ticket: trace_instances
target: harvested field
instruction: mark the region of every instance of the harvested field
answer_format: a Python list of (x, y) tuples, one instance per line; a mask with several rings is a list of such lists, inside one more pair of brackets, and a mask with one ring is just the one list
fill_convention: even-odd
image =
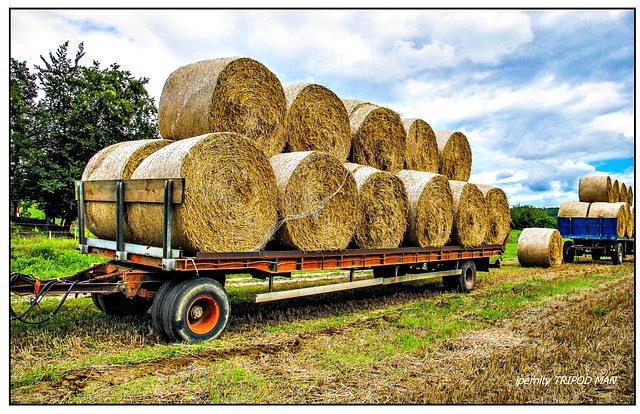
[(358, 247), (370, 249), (377, 248), (398, 248), (403, 240), (406, 229), (409, 204), (407, 193), (404, 184), (401, 179), (392, 173), (378, 170), (372, 167), (351, 163), (344, 163), (345, 167), (352, 173), (357, 185), (361, 208), (360, 219), (355, 232), (355, 240)]
[(350, 127), (348, 114), (340, 98), (329, 89), (321, 85), (306, 83), (289, 85), (284, 88), (287, 104), (287, 114), (285, 120), (285, 126), (287, 137), (287, 152), (292, 152), (316, 150), (330, 153), (341, 161), (346, 161), (349, 155), (351, 144)]
[(171, 73), (164, 86), (159, 105), (158, 122), (161, 135), (166, 139), (177, 140), (189, 138), (212, 132), (237, 132), (247, 137), (269, 157), (282, 151), (286, 140), (284, 122), (286, 111), (286, 100), (283, 88), (276, 75), (259, 62), (249, 58), (230, 57), (202, 61), (183, 66)]
[[(150, 316), (122, 319), (104, 317), (93, 308), (88, 298), (69, 299), (56, 323), (43, 326), (34, 337), (12, 323), (10, 349), (11, 363), (10, 404), (33, 404), (610, 404), (635, 404), (634, 265), (632, 257), (620, 266), (588, 261), (546, 269), (526, 269), (510, 265), (481, 274), (475, 291), (467, 295), (445, 293), (439, 283), (415, 283), (270, 304), (254, 304), (234, 295), (234, 316), (224, 337), (210, 344), (161, 344), (156, 333), (148, 329)], [(574, 377), (590, 378), (589, 384), (569, 382)]]
[(405, 164), (406, 132), (399, 114), (387, 108), (380, 107), (369, 103), (354, 100), (342, 99), (349, 116), (351, 132), (351, 156), (349, 160), (354, 163), (370, 166), (385, 171), (394, 172), (403, 168)]

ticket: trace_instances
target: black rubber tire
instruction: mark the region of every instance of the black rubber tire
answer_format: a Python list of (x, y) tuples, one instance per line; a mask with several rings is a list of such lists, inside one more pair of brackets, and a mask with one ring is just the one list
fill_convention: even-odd
[(467, 260), (460, 265), (460, 274), (458, 275), (443, 277), (443, 285), (446, 290), (467, 293), (471, 292), (475, 288), (476, 280), (476, 266), (474, 260)]
[(575, 251), (572, 247), (574, 243), (570, 240), (568, 240), (564, 242), (563, 249), (563, 262), (566, 263), (573, 263), (575, 258)]
[(106, 314), (114, 316), (127, 316), (143, 314), (148, 311), (152, 304), (152, 301), (138, 296), (132, 298), (128, 298), (122, 293), (113, 293), (111, 294), (105, 294), (101, 295), (100, 301), (102, 304), (103, 310)]
[(164, 307), (168, 297), (167, 293), (180, 282), (176, 279), (171, 279), (173, 280), (166, 281), (160, 288), (154, 297), (151, 314), (152, 314), (152, 323), (158, 334), (168, 339), (168, 335), (165, 326), (163, 317), (165, 312)]
[(623, 260), (623, 248), (621, 243), (615, 243), (612, 248), (611, 253), (611, 258), (614, 265), (618, 265), (622, 264)]
[(104, 312), (104, 306), (102, 302), (102, 297), (103, 295), (99, 293), (93, 293), (92, 292), (91, 297), (93, 303), (99, 311)]
[(593, 261), (597, 261), (601, 259), (601, 252), (599, 251), (592, 251), (591, 256)]
[(185, 341), (194, 343), (211, 340), (218, 338), (227, 326), (230, 314), (230, 301), (226, 290), (214, 279), (200, 277), (181, 281), (168, 291), (162, 310), (164, 314), (163, 324), (168, 337), (175, 341)]

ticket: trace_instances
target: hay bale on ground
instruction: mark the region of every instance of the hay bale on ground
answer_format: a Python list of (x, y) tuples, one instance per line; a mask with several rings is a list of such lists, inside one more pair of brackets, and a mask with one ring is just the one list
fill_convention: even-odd
[(420, 119), (413, 118), (402, 120), (407, 134), (405, 157), (406, 158), (405, 167), (409, 170), (426, 171), (424, 172), (438, 173), (438, 146), (434, 131), (427, 122)]
[[(267, 241), (266, 237), (277, 221), (277, 192), (275, 178), (267, 157), (249, 139), (237, 133), (227, 132), (207, 134), (174, 142), (146, 158), (135, 171), (131, 178), (184, 178), (183, 202), (173, 206), (172, 227), (172, 247), (190, 252), (239, 252), (262, 248)], [(129, 208), (130, 225), (136, 238), (154, 246), (162, 246), (163, 228), (163, 205), (159, 203), (130, 203)]]
[(351, 144), (350, 127), (348, 114), (341, 99), (329, 89), (320, 85), (308, 83), (298, 83), (284, 88), (285, 95), (287, 100), (287, 112), (285, 120), (285, 126), (287, 138), (287, 152), (295, 152), (315, 150), (327, 152), (331, 154), (341, 161), (346, 161), (349, 155)]
[(618, 237), (624, 237), (626, 229), (627, 218), (626, 217), (626, 203), (616, 203), (596, 202), (591, 204), (589, 210), (588, 217), (594, 217), (617, 218), (617, 231)]
[(487, 232), (484, 240), (484, 244), (502, 244), (509, 233), (511, 221), (510, 210), (508, 200), (504, 191), (498, 187), (487, 185), (477, 185), (478, 189), (483, 193), (487, 209)]
[(558, 217), (588, 217), (588, 213), (590, 205), (590, 203), (578, 202), (570, 201), (572, 202), (562, 202), (558, 213)]
[[(619, 184), (618, 180), (613, 180), (612, 183), (612, 194), (613, 199), (611, 202), (617, 203), (623, 200), (620, 200), (620, 196), (619, 191), (620, 191)], [(626, 194), (625, 197), (626, 199)]]
[(402, 170), (395, 173), (403, 182), (407, 191), (409, 202), (408, 228), (405, 237), (405, 241), (421, 247), (439, 247), (445, 245), (450, 239), (453, 223), (453, 216), (454, 212), (452, 191), (447, 180), (443, 175), (425, 172), (408, 170)]
[(351, 163), (344, 163), (345, 167), (351, 172), (357, 185), (361, 209), (360, 220), (355, 232), (355, 241), (360, 248), (397, 248), (403, 240), (407, 225), (407, 219), (409, 204), (407, 193), (404, 185), (401, 179), (392, 173), (379, 170), (372, 167)]
[(158, 119), (160, 132), (163, 138), (175, 140), (184, 139), (214, 132), (237, 132), (248, 138), (268, 156), (279, 153), (283, 150), (285, 143), (284, 119), (286, 114), (286, 100), (282, 86), (277, 77), (262, 64), (250, 58), (231, 57), (201, 61), (184, 66), (171, 73), (164, 86), (159, 105)]
[(393, 172), (404, 168), (405, 162), (406, 134), (400, 115), (389, 109), (363, 102), (342, 99), (349, 115), (351, 135), (351, 156), (349, 160), (354, 163), (370, 166), (385, 171)]
[(464, 247), (474, 247), (482, 244), (486, 236), (488, 225), (487, 208), (483, 193), (478, 188), (475, 184), (459, 181), (449, 180), (454, 202), (454, 213), (452, 235), (453, 242)]
[(618, 182), (619, 190), (618, 202), (623, 202), (628, 203), (627, 196), (627, 188), (626, 184), (622, 182)]
[[(172, 142), (168, 140), (146, 139), (141, 140), (121, 142), (109, 146), (96, 153), (89, 161), (82, 175), (82, 180), (113, 180), (130, 178), (134, 171), (146, 157)], [(115, 202), (90, 201), (85, 204), (85, 223), (90, 232), (99, 238), (110, 240), (115, 240), (117, 236), (116, 216), (117, 211)], [(123, 237), (126, 242), (136, 242), (128, 222), (127, 204), (123, 212)]]
[(614, 202), (611, 180), (609, 176), (600, 175), (602, 176), (593, 176), (581, 177), (579, 180), (579, 201), (591, 203), (596, 202)]
[(463, 133), (459, 132), (444, 130), (436, 130), (434, 131), (438, 145), (439, 159), (439, 172), (450, 180), (463, 181), (468, 181), (471, 172), (472, 160), (471, 150), (467, 138)]
[(518, 260), (523, 267), (548, 267), (560, 265), (563, 259), (562, 246), (562, 238), (558, 230), (546, 228), (525, 228), (520, 235), (517, 246), (517, 256)]
[(327, 153), (316, 151), (277, 154), (269, 160), (275, 174), (278, 188), (278, 207), (280, 219), (285, 221), (278, 232), (278, 239), (285, 244), (306, 251), (337, 250), (345, 249), (353, 237), (359, 218), (360, 207), (356, 182), (350, 172), (334, 157)]

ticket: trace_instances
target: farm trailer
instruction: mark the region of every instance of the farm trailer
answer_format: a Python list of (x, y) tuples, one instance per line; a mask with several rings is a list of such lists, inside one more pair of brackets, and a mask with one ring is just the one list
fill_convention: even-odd
[(607, 256), (611, 257), (613, 264), (618, 265), (622, 263), (626, 254), (634, 254), (635, 250), (635, 243), (634, 238), (624, 238), (618, 237), (618, 233), (617, 218), (575, 217), (558, 217), (557, 222), (557, 228), (563, 238), (571, 239), (564, 242), (563, 247), (563, 260), (567, 263), (572, 263), (576, 256), (591, 255), (593, 260), (598, 260), (603, 256)]
[[(109, 180), (76, 182), (76, 197), (78, 201), (79, 249), (81, 253), (110, 258), (110, 262), (96, 264), (73, 275), (53, 281), (42, 281), (29, 275), (13, 274), (10, 286), (11, 291), (20, 294), (66, 293), (89, 293), (97, 308), (108, 314), (119, 316), (141, 314), (151, 309), (151, 318), (155, 329), (170, 341), (197, 342), (217, 338), (224, 330), (230, 317), (230, 300), (224, 287), (228, 275), (245, 274), (268, 281), (267, 291), (254, 296), (258, 303), (424, 279), (441, 278), (445, 289), (469, 292), (475, 288), (476, 272), (500, 266), (499, 258), (492, 264), (490, 258), (503, 255), (509, 235), (501, 245), (487, 245), (471, 248), (448, 246), (435, 248), (403, 247), (391, 249), (349, 249), (338, 251), (306, 252), (295, 250), (224, 253), (200, 252), (189, 258), (182, 251), (171, 247), (172, 205), (182, 203), (183, 179), (144, 179), (139, 180)], [(162, 248), (123, 242), (124, 202), (164, 203), (163, 244)], [(89, 201), (108, 201), (116, 203), (116, 240), (87, 238), (84, 231), (85, 205)], [(317, 270), (349, 270), (349, 281), (295, 289), (274, 290), (274, 278), (295, 278), (296, 273)], [(354, 271), (371, 268), (374, 277), (355, 280)]]

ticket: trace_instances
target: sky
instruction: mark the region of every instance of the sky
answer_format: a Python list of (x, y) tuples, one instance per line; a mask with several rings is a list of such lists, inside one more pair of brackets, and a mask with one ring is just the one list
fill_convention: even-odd
[(177, 68), (196, 61), (231, 56), (249, 57), (262, 63), (279, 78), (283, 86), (303, 81), (324, 85), (342, 98), (366, 101), (397, 111), (403, 118), (421, 118), (433, 128), (464, 132), (470, 142), (473, 160), (470, 183), (497, 185), (507, 193), (510, 204), (556, 207), (565, 201), (578, 201), (578, 177), (605, 174), (632, 186), (635, 192), (634, 10), (421, 9), (349, 10), (167, 9), (120, 9), (99, 10), (75, 9), (14, 9), (9, 11), (9, 56), (33, 66), (68, 40), (70, 58), (83, 41), (86, 54), (80, 63), (88, 66), (96, 59), (104, 69), (114, 62), (137, 77), (149, 78), (147, 89), (158, 105), (166, 79)]

